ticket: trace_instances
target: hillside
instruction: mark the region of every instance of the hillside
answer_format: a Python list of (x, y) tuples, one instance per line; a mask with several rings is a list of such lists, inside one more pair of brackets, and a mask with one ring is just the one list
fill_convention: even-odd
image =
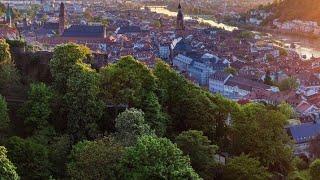
[[(284, 103), (278, 106), (274, 106), (255, 103), (239, 104), (216, 94), (212, 94), (188, 81), (163, 61), (158, 61), (154, 67), (150, 68), (138, 60), (130, 56), (121, 58), (117, 62), (97, 70), (86, 64), (94, 55), (87, 47), (75, 44), (65, 44), (56, 47), (51, 55), (42, 53), (24, 52), (21, 47), (25, 42), (0, 40), (0, 179), (18, 180), (23, 179), (111, 179), (118, 180), (136, 179), (140, 180), (155, 179), (190, 179), (194, 180), (231, 179), (269, 179), (280, 175), (291, 180), (291, 174), (300, 177), (299, 171), (292, 171), (302, 167), (293, 158), (290, 138), (284, 130), (287, 119), (295, 115), (290, 105)], [(320, 159), (310, 165), (310, 175), (315, 179), (320, 176), (318, 172)], [(229, 155), (226, 165), (223, 160), (216, 160), (216, 156), (223, 158), (225, 153)], [(231, 125), (226, 121), (231, 118)], [(29, 93), (25, 94), (27, 88)]]
[(276, 4), (272, 4), (272, 10), (275, 14), (275, 19), (278, 18), (282, 21), (286, 21), (290, 20), (297, 19), (308, 21), (313, 21), (320, 22), (320, 1), (318, 0), (285, 0), (281, 2)]

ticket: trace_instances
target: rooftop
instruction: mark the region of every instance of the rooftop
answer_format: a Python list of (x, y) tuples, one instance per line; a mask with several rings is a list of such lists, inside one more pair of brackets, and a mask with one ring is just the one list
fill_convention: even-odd
[(309, 141), (320, 133), (320, 124), (310, 123), (304, 123), (306, 124), (297, 125), (289, 127), (288, 130), (289, 135), (291, 135), (293, 139), (294, 139), (296, 143), (304, 143)]
[(105, 37), (106, 29), (105, 30), (104, 26), (98, 26), (80, 25), (72, 25), (72, 26), (65, 30), (62, 36), (63, 37), (96, 37), (103, 38)]

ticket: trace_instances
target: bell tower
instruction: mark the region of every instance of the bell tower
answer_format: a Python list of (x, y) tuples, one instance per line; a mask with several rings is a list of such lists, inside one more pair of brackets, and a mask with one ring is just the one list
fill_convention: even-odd
[(59, 35), (61, 36), (64, 32), (66, 20), (64, 19), (66, 18), (65, 15), (65, 7), (64, 3), (61, 3), (60, 5), (59, 20)]
[(179, 0), (178, 11), (177, 17), (176, 28), (178, 30), (183, 30), (185, 29), (184, 22), (184, 16), (182, 12), (182, 9), (180, 1)]

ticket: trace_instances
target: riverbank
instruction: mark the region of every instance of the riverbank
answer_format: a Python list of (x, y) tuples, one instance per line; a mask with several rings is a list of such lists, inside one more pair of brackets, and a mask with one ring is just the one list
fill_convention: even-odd
[[(228, 31), (232, 31), (238, 29), (237, 27), (231, 26), (221, 23), (215, 21), (211, 18), (195, 16), (191, 15), (186, 15), (184, 16), (185, 20), (189, 20), (191, 19), (196, 20), (200, 23), (204, 23), (209, 25), (213, 27), (220, 28)], [(167, 15), (172, 17), (176, 17), (177, 16), (177, 12), (171, 11), (168, 9), (164, 7), (156, 6), (145, 6), (152, 12), (158, 13), (160, 14)]]
[(307, 57), (303, 59), (309, 59), (312, 57), (320, 58), (320, 46), (319, 48), (320, 40), (320, 36), (319, 36), (312, 34), (296, 32), (285, 31), (276, 29), (272, 29), (267, 27), (263, 27), (243, 26), (237, 26), (241, 29), (244, 29), (264, 34), (271, 35), (272, 39), (274, 39), (280, 41), (288, 46), (292, 44), (296, 45), (295, 51), (302, 57)]
[[(306, 56), (307, 58), (308, 59), (312, 57), (320, 57), (320, 48), (319, 46), (320, 42), (320, 38), (316, 38), (312, 36), (309, 36), (305, 34), (297, 34), (286, 32), (275, 31), (271, 29), (267, 28), (263, 28), (261, 27), (259, 28), (251, 26), (236, 25), (236, 26), (223, 23), (217, 22), (211, 19), (203, 18), (198, 18), (191, 15), (186, 15), (185, 18), (186, 20), (191, 19), (195, 19), (200, 23), (205, 23), (213, 27), (224, 29), (228, 31), (231, 31), (239, 29), (254, 31), (258, 32), (259, 33), (271, 34), (273, 39), (286, 43), (284, 44), (289, 44), (293, 43), (299, 45), (295, 49), (296, 52), (301, 56)], [(153, 8), (152, 6), (148, 6), (149, 10), (153, 12), (166, 15), (173, 17), (177, 16), (177, 12), (175, 12), (171, 11), (164, 7), (159, 8)]]
[(265, 27), (247, 26), (238, 26), (242, 28), (242, 29), (246, 29), (248, 30), (260, 32), (264, 33), (277, 34), (292, 36), (296, 36), (300, 38), (306, 38), (312, 40), (316, 40), (320, 39), (320, 36), (318, 35), (313, 34), (309, 33), (297, 32), (282, 30), (277, 29), (273, 29), (269, 27)]

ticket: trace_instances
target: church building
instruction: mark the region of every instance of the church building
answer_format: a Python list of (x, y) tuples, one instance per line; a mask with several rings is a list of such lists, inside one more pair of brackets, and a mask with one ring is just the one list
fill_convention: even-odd
[(179, 1), (178, 10), (176, 25), (176, 29), (179, 30), (185, 30), (184, 21), (184, 16), (182, 12), (182, 8), (180, 3)]

